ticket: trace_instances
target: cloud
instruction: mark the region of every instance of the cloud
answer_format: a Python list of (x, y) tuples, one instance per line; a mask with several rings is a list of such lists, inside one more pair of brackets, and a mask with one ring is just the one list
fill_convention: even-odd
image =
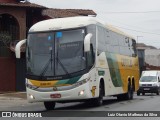
[(136, 38), (136, 36), (143, 36), (140, 41), (157, 47), (160, 48), (160, 42), (152, 42), (154, 38), (154, 41), (160, 41), (160, 35), (150, 34), (149, 35), (149, 32), (158, 33), (159, 28), (160, 24), (160, 12), (142, 13), (107, 13), (110, 12), (139, 12), (160, 11), (160, 0), (45, 0), (45, 3), (44, 0), (30, 0), (30, 2), (32, 2), (43, 5), (47, 6), (48, 7), (55, 8), (82, 9), (91, 9), (95, 11), (98, 15), (97, 17), (100, 18), (104, 21), (116, 26), (121, 26), (125, 28), (132, 29), (139, 31), (147, 31), (148, 33), (138, 32), (130, 30), (119, 28), (120, 29), (132, 35)]

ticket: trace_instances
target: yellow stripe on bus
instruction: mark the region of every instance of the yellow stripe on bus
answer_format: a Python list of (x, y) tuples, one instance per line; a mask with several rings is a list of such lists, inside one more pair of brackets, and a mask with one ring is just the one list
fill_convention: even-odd
[(125, 83), (128, 83), (128, 79), (129, 77), (132, 81), (132, 77), (134, 77), (135, 83), (135, 90), (137, 90), (139, 86), (137, 81), (139, 80), (139, 74), (138, 61), (138, 57), (130, 57), (121, 55), (117, 55), (118, 61), (118, 63), (120, 74), (123, 84), (122, 89), (123, 87), (124, 92), (127, 92), (128, 90), (128, 84)]
[(58, 81), (59, 80), (49, 81), (41, 81), (33, 80), (29, 80), (32, 84), (33, 85), (39, 87), (53, 87)]

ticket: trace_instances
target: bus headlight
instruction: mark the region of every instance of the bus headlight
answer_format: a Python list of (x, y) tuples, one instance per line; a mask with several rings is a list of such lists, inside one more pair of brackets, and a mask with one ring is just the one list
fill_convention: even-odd
[(26, 83), (26, 87), (27, 87), (34, 90), (38, 88), (39, 87)]
[(35, 97), (33, 95), (29, 94), (30, 99), (35, 99)]
[(86, 83), (90, 80), (89, 79), (86, 79), (79, 81), (72, 85), (75, 87), (77, 87)]
[(84, 90), (81, 90), (78, 95), (80, 96), (84, 95)]

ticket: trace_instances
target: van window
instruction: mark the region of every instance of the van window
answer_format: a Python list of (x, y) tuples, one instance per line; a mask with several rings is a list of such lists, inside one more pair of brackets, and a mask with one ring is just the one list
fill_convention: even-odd
[(142, 82), (157, 82), (157, 77), (155, 76), (142, 76), (140, 80)]

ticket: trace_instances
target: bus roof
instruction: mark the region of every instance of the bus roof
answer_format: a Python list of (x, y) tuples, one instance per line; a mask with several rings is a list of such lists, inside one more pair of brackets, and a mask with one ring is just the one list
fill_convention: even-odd
[(65, 29), (74, 28), (86, 26), (90, 24), (94, 24), (98, 23), (98, 21), (92, 17), (85, 17), (81, 16), (83, 17), (74, 17), (60, 18), (45, 20), (37, 23), (30, 28), (29, 32), (47, 31), (52, 30), (56, 30)]
[(134, 38), (132, 36), (114, 27), (111, 25), (107, 24), (105, 25), (106, 27), (107, 28), (112, 31), (125, 36), (128, 37), (132, 38), (133, 40)]
[(82, 16), (77, 16), (79, 17), (74, 17), (60, 18), (52, 19), (41, 21), (35, 24), (30, 28), (29, 32), (38, 32), (45, 31), (56, 30), (67, 29), (80, 27), (87, 26), (87, 25), (100, 23), (103, 26), (109, 30), (110, 30), (119, 34), (123, 35), (127, 37), (134, 38), (129, 35), (112, 26), (107, 24), (107, 25), (103, 23), (103, 22), (99, 20), (94, 17)]

